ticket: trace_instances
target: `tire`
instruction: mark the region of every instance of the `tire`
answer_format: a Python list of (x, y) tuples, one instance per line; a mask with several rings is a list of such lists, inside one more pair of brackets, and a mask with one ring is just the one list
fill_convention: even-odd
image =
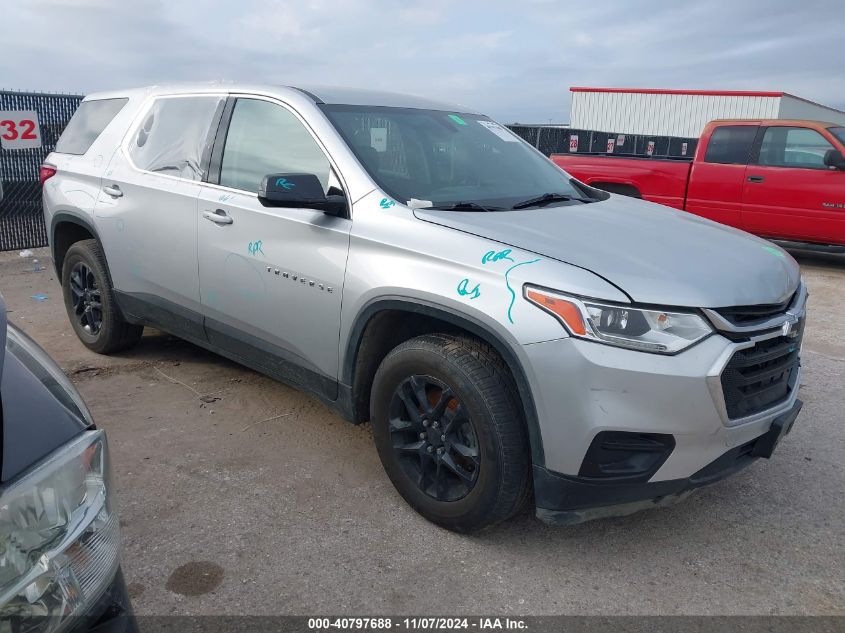
[(90, 239), (73, 243), (65, 255), (62, 270), (62, 288), (65, 305), (72, 327), (83, 344), (94, 352), (108, 354), (126, 349), (136, 344), (143, 334), (143, 326), (127, 323), (122, 317), (118, 309), (104, 256), (96, 240)]
[(387, 475), (406, 502), (427, 519), (449, 530), (466, 533), (494, 525), (511, 517), (523, 507), (530, 492), (530, 463), (527, 437), (515, 385), (502, 359), (488, 346), (473, 338), (443, 334), (428, 334), (404, 342), (391, 351), (382, 362), (374, 378), (371, 397), (371, 414), (375, 444)]

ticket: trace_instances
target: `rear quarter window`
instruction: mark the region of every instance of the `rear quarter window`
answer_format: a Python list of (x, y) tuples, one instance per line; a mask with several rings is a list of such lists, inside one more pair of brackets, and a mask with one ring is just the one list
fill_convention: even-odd
[(93, 143), (128, 101), (127, 97), (126, 98), (108, 99), (83, 101), (72, 117), (56, 144), (55, 152), (67, 154), (80, 155), (85, 154)]

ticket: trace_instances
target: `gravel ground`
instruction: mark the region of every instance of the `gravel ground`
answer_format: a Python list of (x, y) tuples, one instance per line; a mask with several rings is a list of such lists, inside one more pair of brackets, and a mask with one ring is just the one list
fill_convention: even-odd
[(798, 255), (812, 294), (800, 396), (806, 404), (795, 428), (770, 461), (763, 461), (673, 507), (566, 528), (545, 527), (528, 513), (495, 530), (473, 537), (459, 536), (430, 525), (404, 504), (385, 476), (374, 449), (369, 425), (351, 426), (310, 397), (182, 341), (148, 329), (139, 347), (115, 357), (96, 356), (80, 344), (69, 326), (46, 248), (34, 251), (44, 271), (16, 252), (0, 254), (0, 284), (13, 322), (33, 336), (69, 373), (109, 438), (118, 490), (124, 548), (123, 565), (137, 614), (482, 614), (845, 614), (845, 432), (842, 427), (845, 396), (845, 257)]

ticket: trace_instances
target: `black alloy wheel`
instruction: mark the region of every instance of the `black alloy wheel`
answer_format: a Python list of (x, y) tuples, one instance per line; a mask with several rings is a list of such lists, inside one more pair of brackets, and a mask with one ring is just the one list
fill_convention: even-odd
[(406, 475), (427, 495), (439, 501), (455, 501), (464, 497), (471, 491), (477, 481), (480, 465), (479, 441), (466, 409), (455, 396), (452, 389), (439, 380), (427, 375), (411, 375), (399, 384), (393, 394), (389, 408), (389, 427), (393, 448)]

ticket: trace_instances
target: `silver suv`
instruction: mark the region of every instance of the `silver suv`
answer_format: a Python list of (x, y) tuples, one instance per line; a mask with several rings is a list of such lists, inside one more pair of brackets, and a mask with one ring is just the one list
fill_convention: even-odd
[(795, 261), (780, 248), (744, 233), (676, 210), (596, 190), (575, 180), (506, 128), (467, 108), (401, 95), (349, 90), (237, 85), (202, 85), (152, 88), (92, 95), (83, 102), (42, 169), (44, 208), (54, 260), (71, 323), (86, 347), (107, 354), (136, 344), (145, 325), (159, 328), (312, 393), (353, 423), (372, 420), (375, 443), (386, 472), (404, 499), (426, 518), (455, 531), (472, 531), (512, 517), (531, 498), (540, 519), (562, 525), (668, 503), (741, 468), (758, 457), (768, 457), (798, 415), (799, 354), (807, 294)]

